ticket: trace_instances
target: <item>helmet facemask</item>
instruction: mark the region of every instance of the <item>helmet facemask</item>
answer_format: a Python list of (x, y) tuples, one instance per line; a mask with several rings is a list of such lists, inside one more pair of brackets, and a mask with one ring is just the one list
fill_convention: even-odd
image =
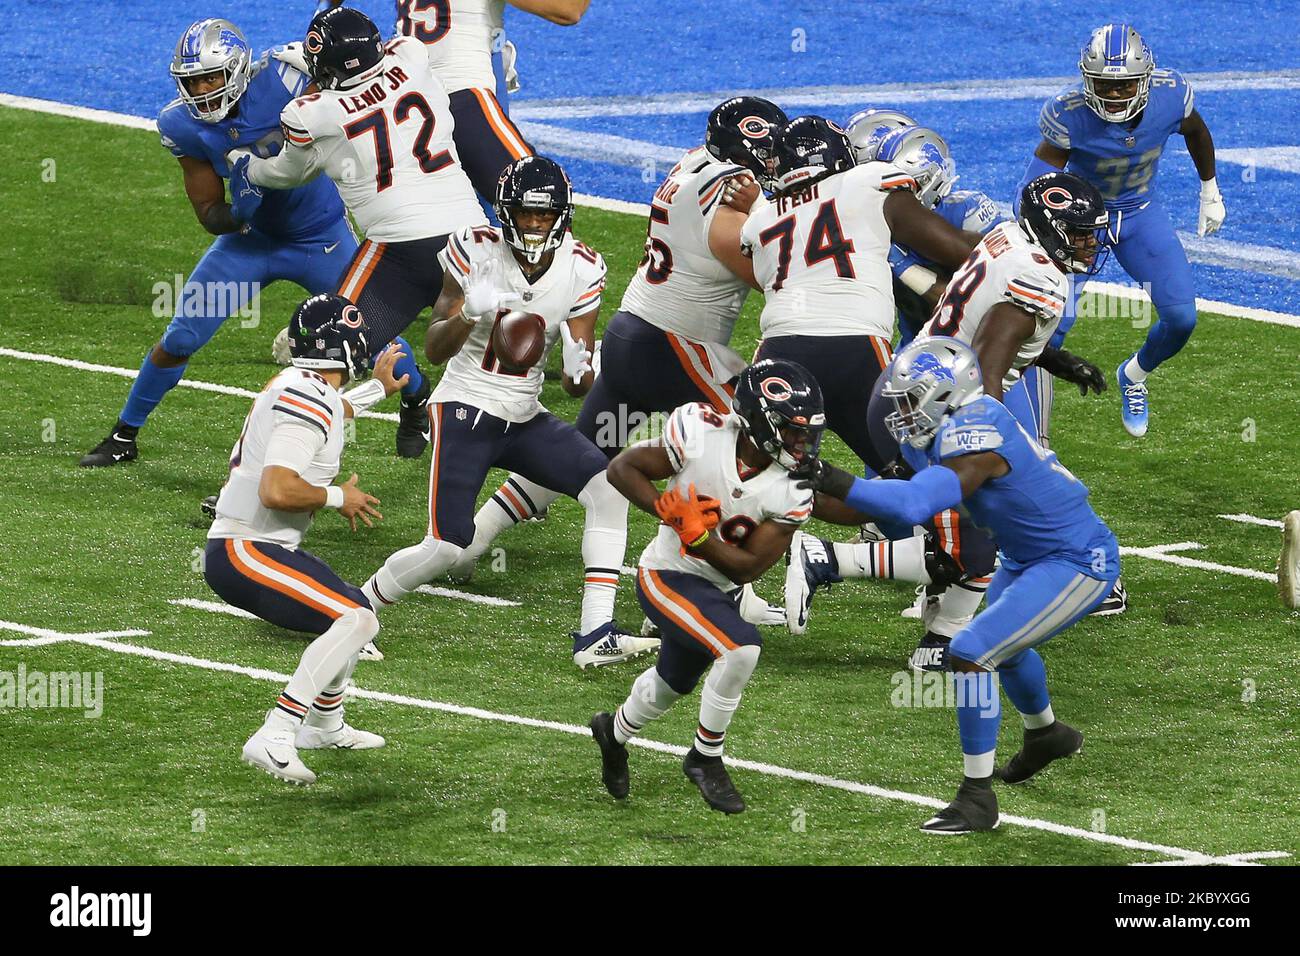
[[(216, 123), (225, 119), (246, 90), (251, 76), (251, 55), (245, 39), (233, 24), (223, 21), (210, 20), (193, 24), (178, 43), (169, 71), (177, 86), (179, 96), (195, 119), (208, 123)], [(204, 92), (195, 92), (192, 86), (199, 81), (221, 76), (222, 83)]]
[[(563, 241), (567, 223), (562, 211), (554, 206), (550, 195), (545, 193), (525, 193), (521, 204), (493, 207), (502, 226), (503, 237), (510, 246), (522, 255), (530, 265), (537, 265), (547, 253), (558, 248)], [(540, 214), (551, 216), (549, 225), (540, 228), (531, 221), (526, 228), (521, 219), (540, 220)]]

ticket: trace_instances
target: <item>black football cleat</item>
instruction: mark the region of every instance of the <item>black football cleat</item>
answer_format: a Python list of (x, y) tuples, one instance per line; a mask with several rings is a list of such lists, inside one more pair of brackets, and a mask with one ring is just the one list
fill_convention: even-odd
[(927, 631), (920, 641), (909, 659), (909, 666), (912, 670), (927, 672), (946, 671), (948, 648), (952, 638)]
[(628, 754), (626, 746), (617, 742), (614, 735), (614, 718), (609, 712), (601, 712), (594, 715), (589, 723), (592, 735), (601, 751), (602, 769), (602, 781), (608, 792), (617, 799), (623, 799), (627, 797), (629, 790)]
[(1094, 610), (1090, 612), (1089, 616), (1112, 616), (1121, 614), (1126, 612), (1128, 606), (1126, 589), (1121, 581), (1117, 580), (1113, 590), (1098, 605)]
[(950, 804), (921, 825), (920, 829), (925, 832), (941, 835), (959, 835), (977, 832), (987, 832), (996, 828), (1000, 821), (997, 798), (990, 778), (972, 778), (966, 777), (960, 786), (954, 799)]
[(1009, 784), (1019, 784), (1027, 781), (1054, 760), (1075, 755), (1083, 749), (1084, 734), (1058, 720), (1048, 727), (1025, 731), (1022, 747), (1005, 766), (994, 770), (998, 779)]
[(410, 397), (402, 396), (399, 411), (399, 422), (396, 434), (396, 449), (399, 456), (405, 458), (420, 458), (429, 444), (428, 399), (431, 393), (431, 386), (427, 377), (417, 395)]
[(80, 467), (105, 467), (132, 461), (138, 457), (138, 448), (134, 435), (127, 437), (117, 428), (82, 458), (79, 463)]
[(218, 495), (214, 494), (202, 499), (200, 503), (200, 510), (204, 517), (210, 520), (216, 520), (217, 512)]
[(701, 754), (692, 747), (682, 764), (684, 773), (699, 789), (704, 799), (713, 809), (729, 814), (741, 813), (747, 808), (742, 795), (734, 787), (721, 757), (711, 757)]

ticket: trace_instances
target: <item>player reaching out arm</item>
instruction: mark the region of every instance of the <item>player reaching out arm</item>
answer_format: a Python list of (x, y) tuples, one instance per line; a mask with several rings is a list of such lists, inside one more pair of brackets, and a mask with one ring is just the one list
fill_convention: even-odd
[[(695, 739), (682, 768), (712, 808), (729, 814), (746, 809), (721, 760), (726, 732), (760, 656), (762, 640), (757, 629), (741, 617), (738, 606), (742, 584), (756, 580), (782, 557), (795, 531), (811, 516), (812, 494), (798, 487), (791, 474), (816, 458), (825, 424), (820, 388), (807, 372), (793, 363), (767, 360), (750, 365), (737, 379), (733, 412), (724, 415), (703, 404), (680, 406), (669, 418), (662, 436), (630, 447), (609, 463), (610, 482), (637, 507), (662, 519), (662, 526), (641, 555), (637, 588), (640, 604), (663, 636), (658, 662), (639, 676), (618, 712), (594, 714), (590, 725), (602, 757), (602, 779), (609, 793), (621, 800), (629, 791), (626, 743), (695, 686), (707, 669)], [(667, 489), (661, 495), (653, 483), (667, 479)]]

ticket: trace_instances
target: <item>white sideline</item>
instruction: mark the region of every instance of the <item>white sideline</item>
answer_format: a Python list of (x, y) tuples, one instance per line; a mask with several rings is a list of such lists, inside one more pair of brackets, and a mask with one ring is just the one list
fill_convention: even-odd
[[(583, 133), (538, 123), (526, 123), (529, 135), (549, 149), (579, 151), (564, 154), (639, 165), (649, 158), (674, 163), (682, 150), (609, 134)], [(1196, 237), (1192, 251), (1199, 261), (1249, 270), (1252, 264), (1267, 274), (1293, 276), (1289, 251)], [(817, 91), (847, 91), (861, 103), (865, 97), (898, 99), (912, 93), (932, 91), (936, 98), (1009, 98), (990, 96), (966, 96), (988, 81), (964, 81), (950, 84), (893, 85), (850, 87), (808, 87), (793, 91), (766, 91), (789, 105), (798, 105), (798, 95), (811, 96), (809, 104), (824, 103)], [(511, 112), (518, 119), (545, 118), (558, 109), (553, 119), (585, 115), (639, 115), (656, 112), (695, 112), (681, 107), (690, 104), (692, 94), (667, 94), (662, 97), (634, 98), (598, 98), (589, 102), (621, 104), (615, 112), (582, 113), (579, 106), (546, 106), (522, 101)], [(0, 92), (0, 105), (137, 129), (155, 130), (155, 122), (141, 117)], [(1240, 73), (1188, 74), (1201, 89), (1300, 89), (1300, 73), (1284, 72), (1276, 73)], [(1249, 320), (1300, 328), (1300, 315), (1198, 298), (1197, 309)], [(650, 212), (647, 204), (576, 193), (574, 202), (587, 207), (644, 217)], [(1142, 294), (1119, 283), (1095, 282), (1090, 288), (1128, 299), (1143, 298)], [(1056, 83), (1044, 96), (1063, 85), (1067, 78), (1045, 78), (1028, 83)], [(722, 94), (706, 94), (708, 105), (701, 107), (706, 113)], [(581, 99), (556, 102), (581, 104), (589, 101)]]
[[(67, 634), (0, 621), (0, 629), (35, 632), (63, 641), (77, 643), (121, 654), (243, 676), (281, 684), (289, 680), (289, 675), (267, 670), (200, 658), (109, 639), (109, 635)], [(1002, 823), (1141, 852), (1156, 853), (1193, 864), (1213, 860), (1233, 861), (1250, 856), (1290, 856), (1283, 851), (1262, 851), (1254, 854), (1240, 853), (1216, 858), (1203, 852), (1083, 829), (1034, 818), (1002, 814)], [(351, 686), (347, 693), (348, 697), (417, 708), (519, 726), (556, 731), (583, 737), (590, 737), (590, 729), (585, 726), (504, 713)], [(761, 774), (934, 809), (945, 807), (945, 801), (904, 791), (889, 789), (767, 763), (728, 757), (724, 759), (731, 766)], [(630, 744), (648, 750), (680, 757), (686, 754), (688, 748), (637, 738)], [(132, 636), (148, 636), (148, 631), (117, 632)]]

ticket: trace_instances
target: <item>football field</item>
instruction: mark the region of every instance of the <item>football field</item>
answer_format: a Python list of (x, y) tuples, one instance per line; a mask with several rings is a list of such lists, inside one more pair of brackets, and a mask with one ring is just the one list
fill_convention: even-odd
[[(1136, 441), (1121, 431), (1114, 388), (1099, 398), (1059, 386), (1051, 437), (1062, 462), (1091, 487), (1094, 506), (1120, 537), (1130, 612), (1082, 623), (1044, 648), (1056, 713), (1088, 735), (1085, 751), (1022, 788), (1000, 787), (1003, 827), (980, 837), (938, 841), (915, 830), (930, 808), (945, 805), (961, 772), (952, 710), (942, 706), (900, 706), (917, 624), (899, 617), (910, 588), (853, 581), (820, 596), (805, 637), (768, 630), (764, 656), (728, 735), (728, 753), (750, 810), (731, 818), (709, 811), (679, 769), (697, 717), (693, 698), (673, 709), (632, 753), (632, 796), (620, 805), (605, 794), (586, 720), (622, 701), (639, 663), (579, 673), (569, 658), (582, 574), (579, 505), (562, 499), (546, 521), (513, 529), (470, 584), (417, 595), (383, 614), (384, 662), (360, 664), (348, 719), (389, 739), (382, 751), (310, 753), (320, 783), (306, 790), (286, 787), (239, 763), (238, 753), (302, 653), (303, 637), (221, 611), (198, 563), (206, 530), (197, 503), (224, 481), (228, 455), (252, 396), (274, 372), (269, 345), (302, 294), (284, 283), (267, 289), (256, 315), (229, 320), (140, 434), (141, 460), (127, 467), (84, 471), (75, 464), (112, 422), (142, 355), (167, 320), (154, 314), (163, 289), (190, 269), (207, 244), (182, 193), (175, 162), (147, 131), (0, 106), (0, 373), (8, 399), (0, 410), (0, 516), (8, 542), (0, 551), (0, 675), (80, 674), (103, 693), (73, 709), (29, 698), (0, 707), (6, 773), (0, 805), (0, 857), (10, 863), (1072, 863), (1292, 862), (1300, 849), (1297, 619), (1278, 604), (1272, 576), (1280, 537), (1269, 523), (1300, 504), (1295, 468), (1300, 429), (1300, 327), (1204, 312), (1190, 345), (1153, 380), (1151, 434)], [(321, 515), (306, 542), (347, 580), (363, 581), (390, 552), (423, 536), (428, 462), (394, 458), (391, 421), (361, 418), (343, 461), (382, 502), (383, 524), (352, 534), (338, 515)], [(611, 314), (640, 254), (646, 224), (638, 215), (582, 206), (574, 233), (603, 253), (611, 269), (605, 312)], [(1110, 372), (1145, 334), (1118, 299), (1089, 300), (1069, 346)], [(737, 351), (753, 350), (760, 297), (752, 297), (738, 330)], [(627, 564), (655, 530), (645, 515), (632, 514)], [(543, 401), (569, 419), (578, 406), (550, 381)], [(642, 617), (625, 578), (618, 618), (634, 628)], [(780, 599), (780, 567), (756, 586), (770, 601)], [(1017, 748), (1021, 729), (1005, 719), (1000, 753)], [(833, 440), (826, 454), (847, 467), (852, 456)]]

